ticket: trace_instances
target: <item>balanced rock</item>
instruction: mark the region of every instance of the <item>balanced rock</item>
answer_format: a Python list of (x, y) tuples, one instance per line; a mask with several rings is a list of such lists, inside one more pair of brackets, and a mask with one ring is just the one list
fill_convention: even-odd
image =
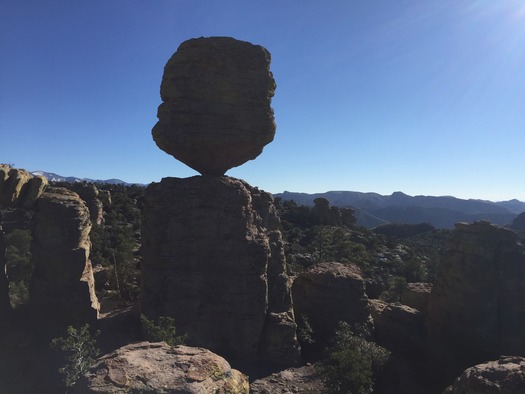
[(156, 343), (140, 342), (124, 346), (111, 353), (100, 358), (90, 370), (80, 380), (75, 386), (74, 393), (162, 393), (195, 394), (213, 393), (220, 394), (249, 394), (249, 385), (247, 377), (238, 371), (231, 368), (226, 360), (206, 349), (183, 346), (172, 347), (162, 342)]
[(152, 135), (159, 148), (202, 174), (220, 176), (230, 169), (255, 158), (261, 153), (264, 146), (273, 140), (276, 128), (273, 111), (270, 105), (276, 86), (269, 68), (271, 57), (269, 52), (263, 47), (226, 37), (212, 37), (193, 39), (183, 42), (165, 66), (161, 87), (161, 96), (163, 103), (159, 106), (158, 115), (159, 120), (152, 130)]
[(427, 324), (433, 360), (451, 368), (450, 373), (455, 375), (468, 366), (490, 359), (496, 359), (500, 354), (515, 355), (525, 355), (525, 337), (523, 333), (525, 320), (525, 253), (516, 233), (510, 230), (482, 221), (469, 224), (459, 223), (448, 242), (446, 255), (438, 267), (430, 298)]
[(50, 187), (37, 201), (32, 223), (32, 228), (31, 259), (34, 265), (34, 269), (29, 288), (30, 292), (30, 302), (36, 315), (41, 315), (45, 322), (51, 322), (57, 326), (65, 324), (81, 324), (87, 322), (94, 322), (98, 316), (99, 305), (94, 289), (94, 281), (92, 267), (89, 258), (91, 244), (89, 234), (91, 229), (90, 214), (88, 208), (76, 193), (63, 188), (56, 188)]
[(476, 365), (465, 370), (444, 392), (444, 394), (487, 393), (486, 394), (525, 394), (525, 358), (514, 356), (502, 356), (497, 360)]
[(299, 354), (289, 280), (286, 271), (282, 238), (279, 229), (279, 220), (271, 195), (255, 188), (240, 180), (227, 177), (196, 176), (189, 178), (165, 178), (159, 183), (153, 183), (146, 189), (142, 236), (143, 259), (140, 309), (147, 317), (155, 319), (161, 316), (173, 316), (178, 333), (187, 335), (187, 343), (207, 348), (234, 360), (259, 361), (287, 366), (296, 364)]

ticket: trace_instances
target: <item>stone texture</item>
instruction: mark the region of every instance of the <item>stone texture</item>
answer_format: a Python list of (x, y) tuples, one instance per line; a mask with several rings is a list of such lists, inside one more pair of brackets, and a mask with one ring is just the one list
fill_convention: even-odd
[(152, 130), (153, 139), (161, 149), (202, 174), (218, 176), (222, 175), (228, 170), (255, 158), (261, 153), (264, 146), (273, 140), (276, 128), (274, 120), (273, 110), (270, 105), (276, 86), (269, 68), (271, 57), (269, 52), (262, 47), (227, 37), (212, 37), (193, 39), (183, 42), (165, 66), (161, 87), (161, 96), (163, 103), (159, 106), (158, 115), (159, 120)]
[(495, 394), (521, 394), (525, 393), (525, 358), (521, 357), (517, 357), (501, 356), (497, 361), (491, 361), (477, 365), (467, 369), (444, 392), (444, 394), (468, 394), (472, 393)]
[(231, 368), (227, 361), (206, 349), (183, 346), (172, 347), (162, 342), (158, 343), (140, 342), (124, 346), (111, 353), (100, 358), (87, 374), (82, 377), (75, 387), (75, 393), (157, 393), (202, 394), (208, 393), (221, 394), (249, 394), (249, 385), (247, 377), (238, 371)]
[(290, 368), (270, 375), (270, 376), (256, 380), (250, 385), (250, 394), (279, 394), (302, 393), (326, 393), (327, 391), (321, 379), (318, 375), (313, 365), (307, 365), (296, 368)]
[(289, 366), (296, 363), (299, 356), (289, 282), (286, 272), (282, 238), (278, 230), (279, 222), (271, 195), (252, 187), (243, 181), (227, 177), (199, 176), (185, 179), (165, 178), (159, 183), (153, 183), (146, 189), (142, 236), (143, 258), (140, 309), (147, 317), (172, 316), (178, 333), (188, 335), (187, 343), (208, 348), (233, 360), (258, 361)]
[(358, 323), (364, 323), (371, 327), (371, 316), (363, 278), (360, 270), (356, 265), (330, 262), (316, 264), (309, 268), (306, 272), (302, 273), (294, 280), (292, 288), (295, 314), (298, 318), (303, 315), (307, 317), (313, 329), (314, 338), (316, 342), (327, 343), (333, 335), (340, 321), (345, 321), (351, 324)]
[(374, 332), (377, 343), (397, 354), (412, 360), (422, 360), (426, 354), (426, 347), (427, 339), (424, 315), (419, 311), (406, 305), (398, 304), (391, 304), (378, 300), (370, 300), (371, 312), (374, 322)]
[(490, 359), (496, 359), (500, 354), (520, 355), (525, 354), (525, 337), (522, 332), (525, 325), (525, 252), (523, 247), (518, 241), (518, 235), (510, 230), (495, 226), (487, 222), (478, 222), (470, 224), (459, 223), (448, 242), (446, 254), (437, 271), (430, 299), (427, 325), (431, 342), (433, 359), (445, 366), (449, 366), (455, 376), (466, 367)]
[(89, 235), (91, 224), (87, 207), (77, 194), (64, 188), (50, 188), (38, 199), (32, 223), (32, 230), (33, 240), (31, 245), (32, 261), (34, 265), (34, 270), (30, 283), (30, 303), (34, 312), (45, 317), (44, 321), (56, 324), (79, 324), (85, 322), (92, 322), (97, 319), (99, 307), (98, 301), (94, 291), (94, 279), (89, 255), (91, 246)]
[(0, 165), (0, 205), (14, 208), (18, 207), (26, 209), (31, 209), (36, 201), (43, 192), (47, 186), (48, 182), (46, 178), (42, 176), (33, 176), (27, 170), (12, 168), (6, 165)]
[(420, 311), (426, 315), (428, 311), (428, 305), (432, 288), (432, 284), (423, 282), (416, 282), (414, 283), (407, 283), (401, 294), (401, 298), (400, 299), (401, 303), (408, 306), (416, 309)]

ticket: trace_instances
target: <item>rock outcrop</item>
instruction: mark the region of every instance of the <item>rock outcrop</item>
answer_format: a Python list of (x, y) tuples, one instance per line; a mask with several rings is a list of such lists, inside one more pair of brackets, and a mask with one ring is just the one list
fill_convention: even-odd
[(140, 310), (148, 317), (170, 316), (174, 318), (178, 334), (187, 334), (187, 343), (207, 348), (235, 360), (259, 361), (288, 366), (295, 364), (299, 355), (289, 281), (286, 274), (284, 254), (278, 218), (271, 195), (252, 187), (243, 181), (227, 177), (196, 176), (191, 178), (165, 178), (159, 183), (153, 183), (146, 189), (142, 237), (143, 256)]
[(99, 305), (94, 289), (93, 273), (89, 256), (91, 244), (89, 237), (91, 226), (89, 210), (77, 194), (64, 188), (50, 188), (37, 200), (32, 223), (32, 230), (33, 240), (31, 244), (32, 261), (34, 265), (34, 269), (30, 284), (30, 303), (35, 314), (42, 316), (43, 320), (59, 326), (65, 324), (79, 324), (96, 320), (98, 315)]
[(247, 377), (238, 371), (231, 368), (227, 361), (206, 349), (183, 346), (172, 347), (162, 342), (157, 343), (139, 342), (122, 347), (111, 353), (100, 358), (92, 368), (81, 379), (75, 386), (75, 393), (127, 393), (134, 392), (192, 394), (214, 393), (219, 394), (249, 394), (249, 385)]
[(423, 282), (415, 282), (413, 283), (407, 283), (401, 294), (401, 298), (400, 299), (401, 303), (410, 307), (416, 309), (420, 311), (426, 315), (428, 311), (428, 305), (432, 288), (432, 284)]
[(486, 362), (467, 369), (444, 392), (444, 394), (458, 394), (475, 393), (498, 394), (521, 394), (525, 393), (525, 358), (521, 357), (500, 356), (499, 360)]
[[(0, 332), (3, 326), (3, 325), (8, 319), (11, 313), (11, 309), (9, 293), (9, 285), (5, 271), (6, 262), (5, 261), (5, 243), (4, 234), (1, 224), (0, 227)], [(0, 217), (0, 224), (1, 222), (1, 215)]]
[(99, 190), (95, 185), (87, 183), (74, 183), (71, 188), (71, 190), (78, 194), (82, 200), (84, 200), (89, 210), (90, 214), (90, 219), (92, 224), (99, 225), (103, 224), (103, 204), (99, 197)]
[(484, 222), (477, 222), (470, 224), (458, 223), (448, 243), (446, 255), (438, 268), (430, 298), (427, 324), (431, 345), (433, 358), (442, 365), (451, 366), (451, 372), (455, 375), (468, 366), (490, 359), (497, 359), (501, 354), (516, 355), (525, 355), (525, 337), (522, 332), (525, 325), (525, 252), (515, 232)]
[(302, 273), (294, 280), (292, 288), (295, 314), (298, 319), (305, 315), (312, 326), (314, 338), (317, 342), (326, 344), (333, 336), (340, 320), (352, 324), (364, 324), (371, 328), (371, 319), (368, 298), (365, 293), (365, 284), (359, 268), (354, 265), (331, 262), (329, 263), (321, 263), (311, 266), (306, 272)]
[(34, 176), (27, 171), (22, 169), (11, 168), (10, 166), (0, 164), (0, 204), (9, 207), (18, 208), (31, 209), (36, 201), (46, 188), (48, 183), (46, 178), (42, 176)]
[(165, 66), (161, 87), (161, 97), (163, 102), (158, 109), (158, 122), (152, 130), (154, 140), (161, 149), (202, 174), (207, 175), (221, 176), (228, 170), (255, 158), (261, 153), (264, 146), (273, 140), (276, 128), (274, 120), (273, 110), (270, 105), (276, 86), (269, 68), (271, 57), (269, 52), (262, 47), (227, 37), (212, 37), (208, 38), (191, 39), (182, 43)]
[(290, 368), (270, 375), (270, 376), (256, 380), (250, 385), (250, 394), (278, 394), (301, 393), (316, 393), (318, 394), (328, 392), (321, 378), (317, 373), (313, 365), (307, 365), (296, 368)]

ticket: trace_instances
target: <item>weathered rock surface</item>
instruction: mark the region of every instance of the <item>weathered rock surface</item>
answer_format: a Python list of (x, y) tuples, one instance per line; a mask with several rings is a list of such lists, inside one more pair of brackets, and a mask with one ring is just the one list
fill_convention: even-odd
[(252, 187), (243, 181), (227, 177), (199, 176), (185, 179), (165, 178), (159, 183), (153, 183), (146, 189), (142, 236), (143, 258), (140, 309), (147, 317), (172, 316), (179, 334), (188, 334), (187, 343), (207, 348), (233, 359), (248, 361), (261, 361), (288, 366), (295, 364), (299, 356), (289, 282), (286, 272), (282, 238), (278, 230), (279, 222), (271, 195)]
[(88, 208), (90, 213), (90, 217), (92, 224), (101, 225), (103, 222), (103, 204), (99, 198), (99, 190), (95, 185), (86, 183), (74, 183), (71, 188), (74, 192), (78, 194), (82, 200), (84, 200)]
[(140, 342), (124, 346), (111, 353), (100, 358), (88, 373), (84, 375), (75, 387), (75, 393), (128, 393), (132, 392), (153, 393), (200, 394), (210, 393), (223, 394), (249, 394), (249, 385), (247, 377), (238, 371), (231, 368), (227, 361), (206, 349), (183, 346), (172, 347), (162, 342), (156, 343)]
[(0, 204), (9, 207), (18, 207), (26, 209), (31, 209), (35, 202), (43, 192), (47, 186), (48, 182), (46, 178), (42, 176), (34, 176), (25, 170), (21, 169), (12, 168), (6, 165), (0, 165)]
[(161, 149), (202, 174), (220, 176), (230, 169), (255, 158), (261, 153), (264, 146), (273, 140), (276, 128), (273, 111), (270, 105), (276, 86), (269, 68), (271, 57), (269, 52), (262, 47), (227, 37), (212, 37), (193, 39), (183, 42), (165, 66), (161, 87), (161, 96), (163, 103), (159, 106), (158, 115), (159, 120), (152, 130), (154, 140)]
[(250, 394), (279, 394), (302, 393), (315, 393), (319, 394), (327, 392), (326, 388), (321, 379), (318, 375), (313, 364), (296, 368), (290, 368), (261, 379), (255, 380), (250, 386)]
[(89, 237), (91, 226), (89, 210), (77, 194), (64, 188), (50, 188), (37, 201), (32, 224), (32, 230), (33, 240), (31, 244), (32, 261), (34, 265), (34, 270), (30, 283), (30, 302), (35, 313), (45, 315), (45, 321), (56, 323), (78, 324), (84, 322), (93, 322), (98, 316), (99, 304), (94, 291), (94, 279), (89, 255), (91, 245)]
[(391, 304), (378, 300), (370, 300), (371, 312), (374, 322), (374, 329), (375, 337), (378, 343), (395, 353), (413, 360), (423, 359), (426, 354), (426, 347), (427, 339), (424, 315), (419, 311), (406, 305), (398, 304)]
[(359, 268), (355, 265), (330, 262), (316, 264), (309, 268), (306, 272), (302, 273), (294, 280), (292, 288), (295, 314), (297, 317), (306, 316), (312, 327), (315, 340), (319, 342), (326, 343), (334, 334), (340, 320), (351, 324), (358, 323), (363, 323), (371, 327), (371, 319), (368, 298), (365, 293), (365, 284)]
[(471, 393), (498, 394), (521, 394), (525, 393), (525, 358), (514, 356), (501, 356), (499, 360), (491, 361), (471, 367), (466, 370), (444, 392), (444, 394), (467, 394)]
[(518, 235), (513, 231), (492, 225), (487, 222), (478, 222), (471, 224), (458, 223), (448, 243), (446, 255), (438, 268), (430, 298), (427, 325), (431, 342), (433, 359), (440, 360), (441, 365), (449, 366), (455, 375), (466, 367), (490, 359), (497, 359), (501, 354), (520, 355), (525, 354), (525, 337), (522, 332), (525, 324), (525, 251), (518, 241)]
[(401, 303), (408, 306), (416, 309), (420, 311), (426, 315), (428, 311), (428, 305), (432, 288), (432, 284), (423, 282), (415, 282), (413, 283), (407, 283), (401, 294), (401, 298), (400, 299)]

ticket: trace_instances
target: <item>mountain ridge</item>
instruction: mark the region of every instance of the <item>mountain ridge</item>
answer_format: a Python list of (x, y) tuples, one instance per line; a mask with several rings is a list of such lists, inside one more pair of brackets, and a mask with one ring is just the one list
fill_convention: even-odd
[(138, 185), (135, 183), (129, 183), (115, 178), (104, 180), (97, 180), (89, 178), (80, 178), (72, 176), (65, 176), (59, 175), (55, 173), (38, 170), (36, 171), (31, 171), (31, 175), (37, 175), (44, 176), (51, 182), (67, 182), (71, 183), (84, 182), (94, 183), (115, 184), (120, 184), (128, 186), (133, 185)]

